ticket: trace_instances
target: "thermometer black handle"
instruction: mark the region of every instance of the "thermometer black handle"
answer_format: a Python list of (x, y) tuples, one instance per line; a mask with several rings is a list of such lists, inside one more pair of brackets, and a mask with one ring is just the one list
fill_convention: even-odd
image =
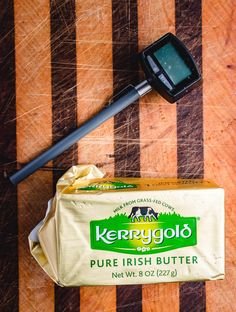
[(21, 181), (30, 175), (49, 161), (53, 159), (60, 154), (70, 147), (79, 140), (96, 128), (101, 124), (118, 113), (137, 100), (143, 95), (150, 91), (152, 89), (146, 80), (135, 87), (134, 86), (130, 86), (126, 88), (125, 92), (107, 106), (95, 116), (86, 122), (80, 127), (64, 138), (49, 149), (41, 154), (18, 171), (9, 178), (12, 183), (16, 185)]

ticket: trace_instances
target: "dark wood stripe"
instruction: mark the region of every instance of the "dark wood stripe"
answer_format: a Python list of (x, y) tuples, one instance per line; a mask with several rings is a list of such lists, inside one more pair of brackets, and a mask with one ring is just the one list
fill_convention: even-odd
[[(138, 69), (138, 41), (137, 0), (132, 0), (128, 1), (122, 0), (112, 0), (112, 28), (113, 50), (113, 87), (115, 95), (126, 86), (130, 84), (137, 84), (139, 80)], [(140, 156), (139, 133), (139, 104), (136, 102), (114, 117), (114, 137), (115, 176), (126, 177), (130, 176), (135, 177), (140, 177)], [(116, 290), (117, 300), (117, 312), (126, 312), (133, 311), (137, 312), (142, 311), (142, 287), (139, 285), (131, 286), (117, 286)]]
[[(177, 146), (178, 174), (178, 178), (203, 178), (204, 172), (203, 128), (203, 104), (202, 87), (201, 85), (177, 103), (177, 136), (178, 148)], [(201, 0), (197, 1), (193, 0), (176, 0), (175, 3), (176, 8), (175, 12), (176, 24), (176, 33), (178, 37), (180, 37), (191, 51), (201, 70), (202, 68), (202, 11)], [(206, 303), (205, 282), (189, 282), (180, 284), (180, 312), (205, 311), (206, 309)]]
[[(137, 0), (124, 1), (126, 0), (112, 0), (112, 15), (113, 61), (113, 81), (114, 95), (130, 84), (137, 84), (139, 80), (138, 67), (138, 39), (137, 4)], [(139, 106), (138, 102), (136, 102), (115, 116), (114, 120), (115, 140), (114, 144), (115, 162), (115, 176), (123, 176), (140, 177), (140, 156), (139, 133)]]
[[(51, 0), (50, 4), (51, 22), (51, 55), (52, 77), (52, 121), (53, 143), (55, 143), (75, 129), (77, 125), (77, 104), (76, 71), (76, 31), (75, 24), (76, 20), (75, 9), (75, 0), (69, 0), (65, 1), (61, 0)], [(55, 286), (55, 312), (78, 311), (80, 303), (80, 295), (79, 288), (63, 288)], [(72, 147), (53, 160), (53, 168), (58, 169), (53, 171), (54, 191), (57, 180), (64, 173), (60, 169), (68, 168), (73, 165), (77, 164), (77, 144), (74, 144)]]
[(17, 210), (17, 189), (9, 183), (7, 177), (16, 170), (16, 113), (15, 96), (16, 92), (15, 87), (15, 77), (14, 24), (14, 11), (13, 0), (0, 2), (0, 135), (0, 212), (0, 255), (0, 280), (1, 290), (0, 311), (18, 311), (18, 233)]

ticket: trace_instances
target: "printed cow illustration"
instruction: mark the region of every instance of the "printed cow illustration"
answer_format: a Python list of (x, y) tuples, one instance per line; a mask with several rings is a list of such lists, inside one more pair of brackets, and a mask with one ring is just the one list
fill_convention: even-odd
[(144, 221), (147, 221), (147, 218), (150, 222), (152, 220), (152, 216), (155, 220), (158, 220), (158, 213), (153, 210), (153, 208), (149, 207), (132, 207), (132, 209), (130, 215), (129, 214), (128, 218), (132, 218), (132, 222), (136, 221), (135, 220), (135, 218), (139, 221), (140, 221), (140, 217), (143, 217)]

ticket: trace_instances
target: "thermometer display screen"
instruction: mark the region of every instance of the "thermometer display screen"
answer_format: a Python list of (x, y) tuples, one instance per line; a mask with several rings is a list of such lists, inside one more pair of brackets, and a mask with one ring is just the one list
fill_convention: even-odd
[(176, 85), (190, 76), (192, 73), (190, 69), (185, 62), (178, 52), (178, 51), (174, 46), (173, 44), (169, 42), (163, 46), (155, 52), (154, 51), (154, 55), (160, 64), (171, 80), (174, 85)]

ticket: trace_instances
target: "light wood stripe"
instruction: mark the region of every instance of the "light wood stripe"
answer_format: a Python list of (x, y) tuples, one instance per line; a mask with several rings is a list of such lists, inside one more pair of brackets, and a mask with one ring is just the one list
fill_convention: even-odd
[[(80, 0), (76, 2), (76, 11), (77, 19), (76, 23), (77, 39), (77, 72), (78, 126), (102, 109), (112, 94), (112, 45), (111, 38), (112, 34), (111, 29), (111, 2), (107, 0), (103, 0), (98, 3), (91, 0), (87, 1)], [(95, 164), (110, 176), (114, 176), (114, 164), (113, 123), (113, 119), (106, 122), (97, 129), (90, 133), (78, 143), (78, 162), (81, 164)], [(116, 308), (116, 290), (115, 286), (107, 287), (80, 287), (80, 312), (95, 311), (107, 311), (115, 312)]]
[[(138, 64), (138, 28), (137, 1), (112, 0), (112, 20), (113, 60), (113, 79), (114, 95), (130, 84), (136, 85), (139, 81)], [(139, 132), (139, 103), (136, 101), (114, 117), (114, 137), (115, 177), (140, 177), (140, 155)], [(117, 312), (123, 312), (142, 311), (142, 289), (141, 285), (124, 285), (116, 287), (117, 305)]]
[(235, 264), (236, 246), (236, 234), (235, 230), (236, 226), (236, 213), (235, 209), (236, 203), (235, 191), (236, 185), (236, 143), (235, 139), (236, 127), (236, 104), (235, 100), (236, 78), (235, 64), (236, 64), (235, 50), (236, 40), (236, 26), (235, 1), (220, 1), (207, 0), (203, 2), (203, 65), (204, 83), (203, 87), (204, 93), (204, 126), (205, 134), (204, 138), (205, 146), (205, 176), (212, 179), (225, 188), (225, 211), (226, 215), (225, 220), (226, 250), (226, 277), (224, 281), (206, 282), (206, 304), (208, 312), (226, 312), (235, 311), (236, 301), (236, 268)]
[[(78, 101), (78, 126), (89, 119), (103, 108), (112, 96), (112, 85), (113, 81), (112, 74), (112, 38), (111, 15), (111, 1), (107, 0), (101, 0), (98, 4), (91, 0), (87, 1), (79, 0), (76, 4), (76, 11), (77, 19), (76, 23), (77, 39), (77, 87), (78, 91), (77, 95)], [(113, 119), (110, 119), (78, 142), (78, 162), (84, 164), (89, 163), (98, 165), (100, 169), (107, 173), (110, 177), (114, 175), (114, 164)]]
[[(51, 104), (50, 63), (50, 31), (49, 8), (48, 1), (40, 1), (16, 0), (14, 4), (15, 14), (15, 34), (16, 56), (16, 92), (17, 114), (17, 161), (24, 164), (30, 160), (47, 147), (51, 145)], [(23, 312), (32, 311), (53, 311), (54, 303), (54, 292), (53, 283), (42, 270), (30, 255), (28, 243), (28, 237), (29, 233), (33, 228), (44, 216), (48, 200), (52, 195), (52, 177), (51, 172), (47, 172), (38, 171), (18, 186), (18, 213), (19, 235), (19, 310)]]
[[(177, 173), (177, 161), (176, 120), (176, 106), (168, 103), (156, 93), (154, 91), (140, 100), (140, 132), (141, 154), (141, 171), (142, 177), (176, 177)], [(141, 50), (159, 38), (166, 33), (170, 31), (174, 33), (175, 29), (174, 4), (174, 0), (166, 1), (139, 1), (138, 13), (139, 29), (139, 49)], [(143, 285), (143, 312), (159, 311), (161, 312), (178, 311), (179, 305), (178, 294), (179, 296), (179, 288), (177, 283), (175, 284), (167, 284)]]

